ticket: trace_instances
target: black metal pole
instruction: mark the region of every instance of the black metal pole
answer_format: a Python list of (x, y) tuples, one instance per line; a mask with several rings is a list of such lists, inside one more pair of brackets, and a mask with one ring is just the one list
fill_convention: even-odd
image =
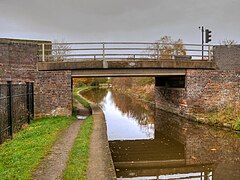
[[(2, 142), (2, 132), (3, 134), (2, 129), (2, 121), (0, 119), (0, 145)], [(1, 83), (0, 85), (0, 98), (1, 96)], [(1, 99), (0, 102), (1, 104)]]
[(31, 98), (31, 113), (32, 117), (31, 115), (33, 121), (34, 117), (34, 83), (31, 83), (31, 94), (30, 92)]
[(29, 89), (30, 85), (29, 87), (29, 82), (27, 82), (26, 85), (26, 90), (27, 104), (27, 123), (30, 124), (30, 112), (31, 114), (30, 109), (30, 96)]
[(8, 101), (8, 120), (9, 134), (12, 138), (13, 134), (13, 126), (12, 111), (12, 85), (11, 81), (9, 81), (7, 82), (8, 88), (8, 93), (7, 91)]
[(202, 25), (201, 29), (202, 35), (202, 59), (203, 61), (204, 53), (204, 27)]

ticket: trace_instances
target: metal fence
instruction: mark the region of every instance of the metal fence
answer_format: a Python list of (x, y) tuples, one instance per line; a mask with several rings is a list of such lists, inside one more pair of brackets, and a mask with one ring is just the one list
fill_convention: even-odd
[(27, 123), (29, 124), (34, 114), (34, 84), (32, 83), (20, 84), (12, 84), (12, 82), (8, 81), (7, 84), (0, 84), (0, 143), (4, 142), (7, 139), (12, 138), (13, 134), (21, 129), (23, 125)]
[(84, 42), (80, 43), (49, 43), (39, 44), (38, 57), (39, 55), (39, 61), (51, 62), (52, 61), (66, 61), (101, 60), (127, 60), (131, 59), (140, 60), (176, 60), (180, 59), (187, 60), (206, 60), (211, 61), (213, 56), (212, 51), (213, 47), (212, 45), (190, 44), (175, 44), (159, 43), (137, 42)]

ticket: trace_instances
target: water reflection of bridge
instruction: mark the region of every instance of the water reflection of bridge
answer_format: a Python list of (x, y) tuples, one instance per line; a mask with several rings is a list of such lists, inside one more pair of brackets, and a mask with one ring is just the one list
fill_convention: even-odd
[(171, 179), (186, 179), (196, 179), (207, 180), (212, 179), (212, 175), (213, 165), (211, 164), (204, 164), (204, 166), (198, 166), (200, 165), (193, 166), (187, 165), (189, 166), (180, 166), (162, 167), (158, 166), (158, 167), (149, 168), (143, 169), (144, 168), (138, 169), (129, 169), (122, 171), (117, 172), (117, 176), (120, 177), (124, 178), (143, 177), (148, 177), (152, 180), (156, 179), (157, 180), (163, 179), (163, 175), (165, 180), (166, 178)]
[(117, 177), (127, 178), (134, 177), (155, 177), (159, 178), (163, 175), (171, 175), (178, 174), (178, 178), (181, 179), (197, 178), (208, 179), (212, 176), (213, 164), (187, 165), (185, 157), (185, 149), (183, 144), (171, 138), (167, 137), (162, 134), (156, 133), (157, 137), (155, 139), (145, 140), (126, 140), (122, 141), (118, 140), (111, 141), (109, 142), (115, 167), (117, 170)]

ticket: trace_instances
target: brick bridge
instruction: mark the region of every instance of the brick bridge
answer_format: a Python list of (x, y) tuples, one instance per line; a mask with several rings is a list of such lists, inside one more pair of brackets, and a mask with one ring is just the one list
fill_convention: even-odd
[(90, 77), (139, 76), (151, 76), (155, 77), (155, 83), (156, 107), (186, 116), (190, 116), (191, 112), (200, 111), (207, 111), (224, 106), (230, 103), (239, 103), (240, 88), (239, 86), (240, 78), (239, 74), (240, 64), (240, 46), (204, 46), (202, 51), (202, 45), (186, 44), (181, 47), (170, 44), (151, 43), (133, 42), (135, 43), (125, 42), (75, 43), (63, 43), (55, 44), (48, 41), (40, 41), (9, 39), (0, 39), (0, 81), (5, 82), (10, 80), (16, 83), (35, 82), (35, 112), (38, 114), (53, 114), (70, 115), (72, 111), (72, 103), (71, 80), (74, 77)]

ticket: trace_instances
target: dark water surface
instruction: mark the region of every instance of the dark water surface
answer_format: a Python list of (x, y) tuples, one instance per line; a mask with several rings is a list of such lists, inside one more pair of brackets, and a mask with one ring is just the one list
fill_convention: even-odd
[(222, 130), (190, 122), (180, 117), (154, 108), (154, 106), (127, 95), (106, 89), (97, 89), (90, 91), (81, 94), (86, 98), (100, 105), (104, 111), (107, 123), (109, 143), (117, 175), (118, 179), (144, 180), (169, 179), (219, 180), (240, 180), (240, 135)]

